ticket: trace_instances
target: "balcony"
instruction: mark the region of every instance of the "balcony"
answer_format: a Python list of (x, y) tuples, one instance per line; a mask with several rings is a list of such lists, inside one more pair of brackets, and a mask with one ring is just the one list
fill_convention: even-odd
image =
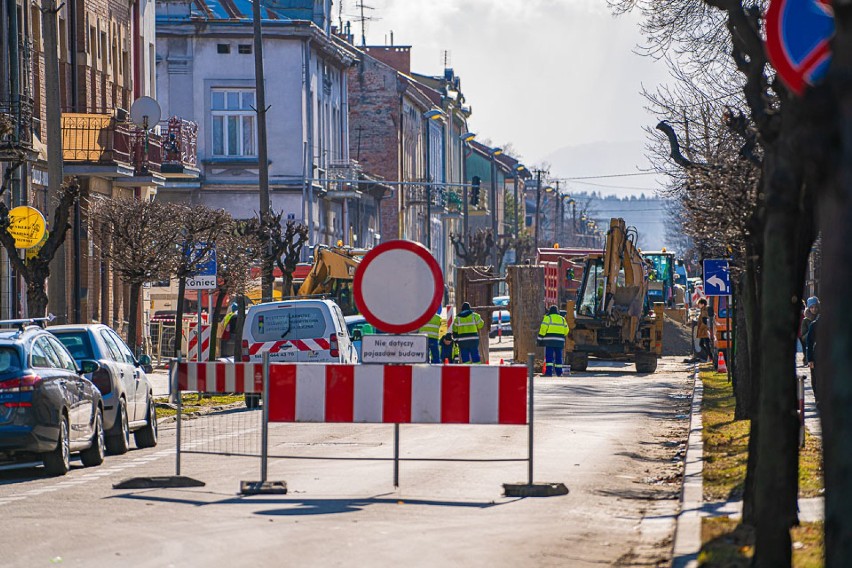
[(30, 97), (21, 96), (16, 101), (0, 100), (0, 161), (12, 161), (21, 159), (27, 154), (33, 150), (33, 134), (32, 130), (33, 116), (33, 101)]
[(161, 171), (167, 178), (197, 178), (200, 174), (197, 162), (197, 137), (198, 127), (196, 123), (172, 116), (168, 121), (166, 135), (163, 141), (163, 148), (164, 152)]
[(197, 127), (194, 123), (177, 119), (169, 120), (169, 133), (165, 142), (161, 136), (153, 132), (146, 132), (132, 123), (118, 120), (112, 114), (62, 113), (63, 160), (66, 173), (75, 175), (98, 177), (112, 180), (117, 185), (132, 187), (163, 185), (167, 177), (197, 177), (196, 159), (196, 145)]

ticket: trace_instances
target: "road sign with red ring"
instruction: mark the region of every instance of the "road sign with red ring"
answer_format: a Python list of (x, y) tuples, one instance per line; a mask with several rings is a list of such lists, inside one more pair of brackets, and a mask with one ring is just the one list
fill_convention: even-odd
[(354, 294), (356, 306), (365, 319), (381, 331), (397, 334), (415, 331), (422, 327), (440, 309), (444, 286), (442, 271), (436, 260), (424, 246), (413, 241), (396, 240), (381, 244), (366, 254), (357, 269), (354, 278)]
[(769, 58), (784, 83), (797, 95), (801, 96), (808, 85), (815, 85), (826, 75), (831, 59), (831, 40), (834, 34), (835, 25), (831, 0), (771, 0), (766, 15), (766, 45)]

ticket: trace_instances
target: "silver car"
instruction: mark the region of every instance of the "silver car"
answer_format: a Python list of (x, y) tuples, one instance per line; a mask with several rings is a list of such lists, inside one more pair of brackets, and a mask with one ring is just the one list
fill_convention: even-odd
[(78, 367), (83, 368), (86, 361), (96, 361), (100, 367), (86, 376), (101, 390), (104, 406), (104, 425), (107, 451), (112, 454), (123, 454), (129, 450), (131, 431), (134, 435), (137, 448), (156, 447), (158, 435), (155, 406), (152, 393), (152, 388), (145, 371), (146, 366), (150, 372), (150, 360), (137, 361), (130, 349), (114, 330), (103, 324), (86, 325), (67, 325), (53, 326), (46, 328), (63, 343), (77, 363)]

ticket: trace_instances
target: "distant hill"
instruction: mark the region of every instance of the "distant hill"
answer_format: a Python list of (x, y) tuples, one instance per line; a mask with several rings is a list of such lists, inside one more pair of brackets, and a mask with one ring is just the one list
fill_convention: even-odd
[(624, 198), (613, 196), (602, 196), (597, 193), (583, 193), (571, 194), (581, 207), (587, 207), (590, 217), (594, 219), (599, 227), (608, 227), (610, 219), (614, 217), (624, 218), (628, 226), (633, 226), (637, 229), (639, 236), (639, 247), (645, 250), (658, 250), (666, 246), (665, 237), (666, 200), (652, 196), (641, 195)]

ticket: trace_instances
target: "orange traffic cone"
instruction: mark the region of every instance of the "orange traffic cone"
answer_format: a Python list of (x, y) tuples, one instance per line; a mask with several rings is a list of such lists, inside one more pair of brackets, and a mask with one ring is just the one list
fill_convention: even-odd
[(542, 373), (542, 375), (546, 374), (547, 370), (547, 364), (545, 361), (542, 365), (541, 375)]
[(718, 354), (717, 371), (719, 373), (723, 373), (727, 374), (728, 371), (725, 360), (724, 353), (721, 349)]
[(504, 365), (504, 359), (501, 358), (499, 362), (500, 365)]
[(447, 364), (449, 364), (449, 359), (445, 358), (444, 361), (445, 366)]

